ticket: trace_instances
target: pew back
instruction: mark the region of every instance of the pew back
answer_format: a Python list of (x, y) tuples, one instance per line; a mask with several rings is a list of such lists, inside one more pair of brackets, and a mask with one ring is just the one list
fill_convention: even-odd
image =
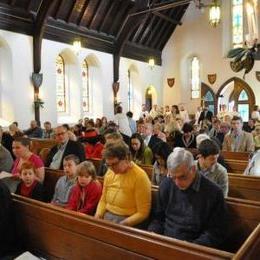
[(229, 173), (228, 175), (229, 179), (229, 191), (228, 196), (231, 197), (245, 199), (249, 200), (258, 201), (260, 202), (260, 177), (254, 176), (249, 176), (233, 174)]
[(80, 215), (74, 212), (70, 212), (50, 205), (14, 195), (13, 199), (18, 223), (20, 238), (25, 240), (28, 250), (40, 253), (49, 259), (54, 259), (58, 258), (63, 259), (182, 259), (191, 260), (204, 259), (231, 259), (233, 254), (226, 252), (192, 244), (187, 242), (177, 240), (135, 229), (118, 225), (101, 220), (97, 220), (92, 217)]

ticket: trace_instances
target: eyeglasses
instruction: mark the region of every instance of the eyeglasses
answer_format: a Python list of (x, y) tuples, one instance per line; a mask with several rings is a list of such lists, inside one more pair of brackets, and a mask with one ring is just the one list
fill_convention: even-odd
[(121, 160), (119, 160), (116, 162), (108, 164), (106, 161), (105, 165), (109, 168), (115, 168), (116, 167), (120, 164)]

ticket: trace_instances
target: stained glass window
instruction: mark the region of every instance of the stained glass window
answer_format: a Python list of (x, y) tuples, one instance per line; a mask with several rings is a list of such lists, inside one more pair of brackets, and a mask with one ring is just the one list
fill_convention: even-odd
[(66, 96), (65, 77), (65, 64), (63, 59), (61, 55), (59, 55), (56, 59), (56, 90), (57, 110), (59, 112), (66, 112)]
[(249, 116), (249, 104), (238, 104), (238, 111), (243, 121), (244, 122), (248, 122)]
[(89, 101), (89, 67), (87, 61), (85, 60), (82, 65), (82, 81), (83, 85), (82, 98), (82, 102), (83, 112), (89, 112), (89, 106), (90, 108)]
[(241, 47), (243, 44), (243, 0), (232, 0), (232, 38), (233, 46), (234, 48), (239, 47)]
[(248, 100), (248, 96), (245, 90), (242, 90), (239, 96), (238, 101), (247, 101)]
[(131, 111), (132, 101), (132, 85), (131, 72), (132, 71), (128, 70), (128, 111)]
[(192, 99), (195, 99), (200, 97), (200, 68), (199, 61), (197, 57), (193, 57), (192, 61), (191, 62), (191, 76), (192, 94)]

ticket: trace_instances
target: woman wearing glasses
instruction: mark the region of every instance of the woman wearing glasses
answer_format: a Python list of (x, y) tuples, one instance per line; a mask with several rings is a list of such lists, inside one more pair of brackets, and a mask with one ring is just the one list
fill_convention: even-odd
[(142, 169), (129, 159), (130, 155), (129, 148), (122, 140), (121, 142), (109, 143), (105, 146), (103, 156), (109, 169), (105, 175), (101, 200), (100, 199), (95, 217), (97, 218), (101, 218), (124, 225), (131, 226), (135, 226), (141, 223), (149, 216), (151, 205), (151, 183), (146, 173)]

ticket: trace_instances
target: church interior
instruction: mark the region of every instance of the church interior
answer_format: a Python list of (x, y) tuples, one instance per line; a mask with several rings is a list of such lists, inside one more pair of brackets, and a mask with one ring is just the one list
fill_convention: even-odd
[(219, 259), (254, 260), (260, 258), (260, 106), (260, 0), (0, 0), (0, 205), (4, 205), (0, 211), (0, 259), (14, 259), (21, 253), (20, 259)]

